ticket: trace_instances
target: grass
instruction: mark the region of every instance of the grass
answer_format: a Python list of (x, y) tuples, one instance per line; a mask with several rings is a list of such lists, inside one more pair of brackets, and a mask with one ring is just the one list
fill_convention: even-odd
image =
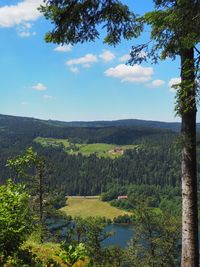
[(92, 154), (96, 154), (97, 157), (108, 157), (113, 159), (121, 156), (124, 154), (114, 150), (117, 148), (122, 149), (120, 150), (124, 151), (128, 149), (136, 149), (140, 146), (136, 145), (128, 145), (120, 146), (113, 144), (100, 143), (88, 144), (80, 144), (78, 143), (74, 144), (70, 144), (70, 142), (66, 139), (61, 139), (47, 138), (37, 137), (34, 141), (45, 147), (51, 146), (54, 147), (58, 147), (62, 145), (64, 150), (69, 154), (74, 155), (78, 155), (76, 154), (80, 153), (85, 156), (88, 156)]
[(105, 217), (105, 218), (113, 220), (115, 216), (116, 217), (117, 217), (121, 215), (130, 214), (130, 213), (111, 206), (110, 204), (106, 202), (102, 202), (99, 198), (93, 199), (81, 198), (77, 198), (69, 197), (67, 201), (67, 206), (61, 209), (64, 212), (68, 215), (72, 215), (70, 216), (75, 217), (79, 216), (83, 218), (90, 217)]

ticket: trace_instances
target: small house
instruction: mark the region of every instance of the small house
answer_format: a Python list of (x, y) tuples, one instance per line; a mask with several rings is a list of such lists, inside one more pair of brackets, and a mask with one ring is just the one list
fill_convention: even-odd
[(119, 196), (116, 198), (120, 200), (121, 199), (128, 199), (128, 196)]

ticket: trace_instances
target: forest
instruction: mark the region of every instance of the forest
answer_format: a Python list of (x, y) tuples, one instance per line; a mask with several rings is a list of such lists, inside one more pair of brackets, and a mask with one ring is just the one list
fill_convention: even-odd
[[(180, 160), (179, 138), (178, 133), (170, 130), (137, 125), (138, 126), (86, 127), (71, 127), (54, 125), (47, 122), (33, 119), (16, 117), (9, 117), (1, 115), (0, 125), (1, 145), (2, 149), (1, 158), (1, 203), (0, 207), (1, 211), (7, 214), (6, 220), (1, 226), (3, 230), (3, 235), (0, 239), (2, 250), (0, 257), (0, 263), (15, 266), (104, 266), (112, 267), (123, 266), (132, 266), (133, 262), (138, 266), (144, 266), (148, 260), (153, 261), (155, 265), (174, 266), (179, 263), (180, 249), (179, 242), (181, 201), (179, 164)], [(131, 144), (137, 144), (136, 148), (128, 149), (120, 156), (116, 158), (97, 157), (94, 153), (86, 156), (81, 154), (71, 155), (65, 151), (62, 143), (58, 146), (51, 145), (43, 146), (35, 141), (35, 137), (67, 138), (71, 142), (88, 143), (103, 142), (109, 144), (115, 139), (116, 145)], [(112, 220), (107, 218), (90, 218), (72, 217), (58, 210), (66, 206), (66, 197), (71, 195), (80, 196), (93, 196), (100, 195), (101, 200), (122, 211), (128, 211), (128, 214), (120, 215)], [(105, 247), (102, 242), (114, 234), (105, 230), (110, 223), (122, 223), (133, 225), (137, 232), (126, 250), (119, 247)], [(144, 248), (139, 250), (139, 254), (145, 254), (144, 261), (138, 262), (138, 255), (133, 259), (134, 251), (139, 245), (142, 237), (148, 245), (155, 241), (159, 243), (153, 250)], [(11, 244), (5, 241), (9, 230), (16, 242)], [(10, 203), (15, 203), (15, 212), (7, 210), (8, 198)], [(128, 195), (128, 200), (117, 200), (117, 195)], [(58, 245), (63, 238), (62, 231), (65, 227), (67, 229), (62, 246)], [(19, 219), (20, 230), (16, 226), (12, 216)], [(167, 249), (171, 256), (163, 260), (163, 254)], [(155, 236), (149, 235), (148, 228), (156, 232)], [(171, 234), (171, 239), (165, 242), (165, 236)]]
[[(181, 123), (168, 123), (128, 119), (108, 122), (104, 121), (67, 122), (0, 115), (0, 230), (0, 265), (4, 267), (51, 267), (178, 267), (199, 267), (199, 222), (198, 218), (199, 202), (199, 126), (197, 122), (198, 116), (200, 69), (199, 33), (200, 19), (200, 0), (160, 0), (144, 1), (96, 0), (21, 0), (9, 5), (4, 4), (0, 9), (0, 28), (14, 28), (19, 39), (9, 36), (12, 31), (0, 31), (11, 40), (2, 48), (2, 88), (5, 87), (2, 106), (10, 114), (38, 114), (38, 117), (65, 117), (64, 112), (71, 118), (95, 117), (120, 118), (143, 117), (171, 118), (175, 115), (180, 117)], [(107, 246), (104, 242), (115, 234), (108, 228), (118, 223), (132, 225), (132, 236), (126, 248)], [(79, 205), (79, 210), (83, 210), (80, 203), (87, 199), (97, 199), (91, 210), (91, 217), (74, 216), (72, 205)], [(79, 58), (68, 58), (65, 62), (56, 58), (56, 53), (76, 52), (78, 51)], [(103, 217), (94, 217), (94, 210), (103, 209), (111, 214), (115, 210), (119, 216)], [(20, 37), (32, 41), (32, 45), (18, 47)], [(8, 107), (4, 105), (6, 90), (10, 91)], [(121, 48), (121, 53), (107, 50), (109, 46)], [(61, 61), (65, 66), (65, 72), (57, 69)], [(131, 83), (138, 93), (129, 91)], [(12, 44), (15, 54), (11, 53), (8, 43)], [(38, 34), (34, 27), (38, 20), (37, 29), (42, 31)], [(162, 62), (163, 70), (155, 65)], [(174, 114), (171, 113), (172, 98)], [(41, 35), (46, 43), (41, 44)], [(92, 45), (85, 50), (86, 43)], [(88, 69), (88, 76), (82, 76)], [(33, 52), (33, 48), (37, 48), (38, 53)], [(51, 48), (50, 43), (58, 46)], [(110, 83), (111, 78), (117, 82)], [(122, 51), (130, 52), (122, 55)], [(157, 109), (152, 113), (152, 107)], [(85, 55), (80, 54), (87, 50)], [(66, 214), (71, 209), (72, 213)]]
[[(180, 185), (180, 174), (179, 170), (180, 158), (179, 142), (178, 134), (172, 131), (141, 126), (125, 126), (93, 128), (73, 128), (48, 125), (48, 122), (43, 122), (31, 119), (19, 118), (12, 117), (9, 119), (2, 117), (0, 124), (1, 129), (0, 133), (1, 137), (0, 139), (2, 151), (0, 160), (1, 168), (1, 181), (13, 174), (5, 167), (7, 158), (15, 156), (21, 153), (27, 148), (32, 146), (47, 162), (46, 174), (50, 189), (62, 186), (62, 190), (67, 194), (91, 195), (99, 194), (104, 191), (110, 183), (117, 183), (120, 185), (124, 185), (132, 183), (141, 184), (151, 184), (163, 186), (167, 185), (172, 186)], [(99, 142), (118, 145), (135, 144), (140, 145), (138, 149), (126, 150), (123, 156), (115, 159), (105, 158), (98, 158), (94, 153), (85, 158), (82, 154), (74, 155), (70, 155), (63, 150), (62, 145), (55, 147), (44, 147), (33, 141), (37, 137), (68, 138), (72, 142), (95, 143)]]

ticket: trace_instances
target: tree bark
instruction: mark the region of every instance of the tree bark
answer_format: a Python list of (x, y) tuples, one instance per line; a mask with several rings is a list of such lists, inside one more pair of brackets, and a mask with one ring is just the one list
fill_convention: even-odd
[(197, 197), (197, 175), (196, 152), (196, 88), (195, 75), (194, 52), (194, 48), (185, 50), (181, 51), (181, 85), (179, 97), (180, 105), (180, 109), (182, 120), (182, 124), (181, 131), (183, 139), (182, 156), (182, 226), (182, 248), (181, 267), (199, 267), (198, 236), (198, 220)]

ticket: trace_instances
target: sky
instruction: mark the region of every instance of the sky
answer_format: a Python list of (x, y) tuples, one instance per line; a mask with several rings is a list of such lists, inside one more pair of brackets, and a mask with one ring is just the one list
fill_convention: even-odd
[[(111, 47), (102, 43), (102, 38), (92, 43), (60, 46), (55, 44), (46, 43), (44, 39), (45, 33), (53, 28), (50, 22), (45, 20), (36, 8), (44, 2), (40, 0), (0, 0), (0, 114), (6, 114), (20, 116), (67, 121), (81, 121), (131, 119), (138, 119), (168, 121), (179, 121), (174, 112), (175, 92), (171, 85), (180, 81), (180, 70), (178, 57), (175, 61), (167, 60), (153, 66), (150, 62), (140, 65), (130, 66), (126, 64), (129, 57), (130, 48), (134, 44), (134, 40), (128, 41), (123, 40), (117, 47)], [(153, 1), (145, 0), (127, 0), (122, 2), (127, 4), (139, 14), (151, 10)], [(144, 40), (149, 34), (148, 28), (138, 42)]]

